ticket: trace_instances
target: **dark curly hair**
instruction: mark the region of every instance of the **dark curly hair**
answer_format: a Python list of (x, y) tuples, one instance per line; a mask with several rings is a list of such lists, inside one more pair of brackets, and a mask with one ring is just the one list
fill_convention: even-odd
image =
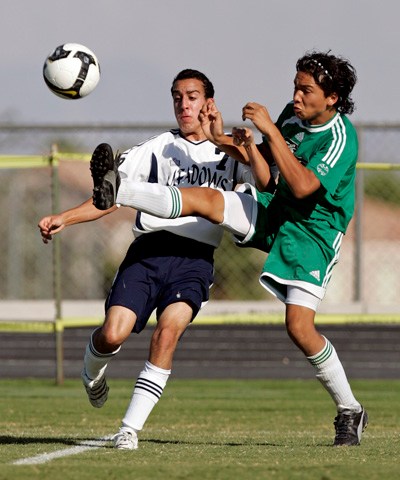
[(357, 76), (355, 68), (350, 64), (348, 60), (342, 57), (331, 55), (330, 51), (326, 52), (311, 51), (307, 53), (296, 62), (296, 70), (312, 75), (315, 81), (323, 91), (326, 97), (335, 92), (338, 96), (338, 100), (335, 105), (338, 112), (345, 114), (349, 114), (353, 113), (355, 106), (351, 97), (351, 93), (357, 81)]
[(171, 93), (173, 93), (174, 86), (175, 82), (180, 80), (191, 79), (197, 79), (201, 81), (203, 85), (205, 91), (205, 95), (206, 99), (214, 97), (214, 88), (212, 83), (205, 74), (197, 70), (191, 69), (184, 69), (176, 75), (172, 82)]

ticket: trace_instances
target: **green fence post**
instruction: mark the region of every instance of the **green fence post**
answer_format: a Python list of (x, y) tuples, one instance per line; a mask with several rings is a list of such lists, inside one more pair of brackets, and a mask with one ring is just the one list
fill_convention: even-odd
[[(60, 236), (56, 235), (53, 239), (53, 284), (55, 307), (55, 323), (54, 327), (56, 340), (56, 382), (59, 386), (64, 382), (63, 359), (64, 359), (63, 346), (63, 327), (61, 305), (61, 253)], [(51, 182), (52, 196), (52, 212), (55, 213), (60, 211), (60, 198), (59, 189), (60, 191), (58, 168), (59, 164), (58, 157), (57, 145), (53, 144), (51, 150), (51, 154), (49, 158), (51, 167), (51, 172), (52, 178)]]

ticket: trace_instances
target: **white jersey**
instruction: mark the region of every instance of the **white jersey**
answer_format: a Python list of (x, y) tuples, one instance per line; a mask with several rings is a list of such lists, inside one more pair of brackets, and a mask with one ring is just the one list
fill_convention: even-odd
[[(161, 185), (189, 187), (193, 186), (215, 188), (222, 191), (233, 191), (238, 183), (254, 183), (250, 168), (236, 161), (220, 150), (213, 144), (207, 140), (196, 143), (187, 140), (181, 136), (177, 128), (149, 139), (121, 154), (121, 163), (119, 167), (121, 178), (129, 181), (157, 183)], [(173, 219), (163, 219), (138, 211), (133, 230), (134, 236), (137, 237), (143, 234), (163, 230), (217, 247), (223, 237), (223, 228), (202, 218), (192, 216)]]

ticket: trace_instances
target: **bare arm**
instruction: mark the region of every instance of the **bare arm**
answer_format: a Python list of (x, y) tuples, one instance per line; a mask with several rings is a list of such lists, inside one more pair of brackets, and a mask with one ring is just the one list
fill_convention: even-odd
[(44, 217), (39, 221), (38, 225), (43, 242), (47, 244), (51, 240), (53, 235), (60, 232), (66, 227), (70, 225), (92, 221), (102, 217), (116, 210), (118, 207), (114, 206), (106, 211), (98, 210), (93, 204), (92, 197), (80, 205), (67, 210), (61, 213)]
[(300, 199), (308, 196), (315, 192), (320, 186), (320, 182), (314, 173), (302, 165), (290, 150), (280, 132), (271, 119), (267, 109), (263, 106), (256, 103), (250, 102), (243, 109), (243, 119), (248, 119), (252, 121), (256, 127), (267, 139), (272, 155), (279, 170), (280, 175), (282, 175), (295, 197)]
[(257, 189), (260, 191), (274, 191), (276, 186), (274, 179), (271, 174), (269, 165), (264, 157), (261, 153), (259, 147), (255, 144), (252, 130), (248, 128), (234, 128), (232, 132), (235, 144), (242, 145), (246, 151), (249, 157), (252, 173), (255, 180)]
[(202, 109), (199, 115), (199, 119), (204, 133), (209, 141), (213, 143), (222, 151), (241, 163), (249, 165), (250, 161), (247, 153), (244, 147), (240, 145), (236, 145), (232, 137), (225, 134), (224, 129), (222, 116), (212, 99), (209, 99)]

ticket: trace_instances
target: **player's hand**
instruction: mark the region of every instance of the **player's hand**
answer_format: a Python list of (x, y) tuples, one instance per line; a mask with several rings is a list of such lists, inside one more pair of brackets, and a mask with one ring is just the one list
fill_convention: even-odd
[(249, 102), (242, 108), (242, 119), (244, 120), (249, 119), (261, 133), (265, 133), (270, 125), (273, 124), (272, 120), (266, 107), (257, 103), (253, 102)]
[(53, 216), (49, 216), (42, 218), (38, 224), (38, 228), (39, 228), (42, 240), (45, 244), (52, 240), (52, 236), (65, 228), (62, 217), (59, 215), (55, 215)]
[(232, 130), (232, 135), (234, 143), (237, 146), (241, 146), (248, 147), (252, 144), (254, 143), (254, 136), (252, 130), (248, 128), (238, 127), (234, 127)]
[(208, 99), (204, 106), (202, 108), (199, 114), (199, 118), (203, 131), (209, 141), (218, 144), (224, 135), (224, 129), (222, 115), (218, 110), (213, 99)]

